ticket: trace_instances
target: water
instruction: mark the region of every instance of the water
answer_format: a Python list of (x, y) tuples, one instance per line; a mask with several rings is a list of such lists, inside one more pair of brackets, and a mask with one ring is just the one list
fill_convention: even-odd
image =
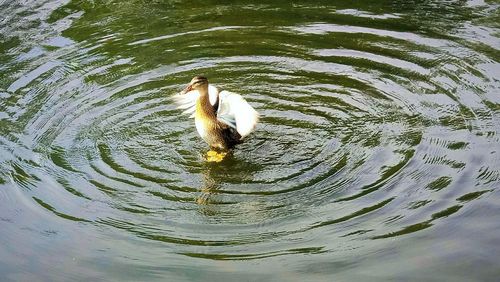
[[(45, 281), (60, 280), (280, 281), (425, 280), (495, 280), (500, 274), (500, 218), (500, 139), (500, 18), (498, 1), (316, 1), (297, 3), (274, 1), (272, 5), (247, 2), (135, 1), (0, 1), (0, 273), (2, 281), (27, 280)], [(203, 158), (208, 148), (195, 131), (193, 120), (179, 114), (170, 98), (197, 74), (207, 75), (212, 83), (243, 95), (263, 116), (256, 132), (221, 163), (206, 163)]]

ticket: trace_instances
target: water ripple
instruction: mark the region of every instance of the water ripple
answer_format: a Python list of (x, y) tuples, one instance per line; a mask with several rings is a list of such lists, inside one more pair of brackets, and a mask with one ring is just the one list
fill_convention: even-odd
[[(1, 232), (4, 243), (23, 233), (22, 240), (35, 236), (12, 227), (18, 219), (30, 223), (30, 217), (47, 223), (42, 234), (68, 233), (73, 241), (80, 232), (93, 240), (104, 256), (116, 262), (136, 265), (135, 255), (154, 269), (167, 254), (184, 264), (188, 261), (207, 266), (212, 261), (284, 261), (302, 268), (304, 260), (330, 258), (340, 262), (345, 254), (373, 257), (386, 252), (388, 242), (406, 242), (434, 236), (453, 237), (461, 220), (470, 225), (480, 211), (491, 213), (500, 177), (499, 143), (498, 50), (497, 26), (486, 26), (467, 17), (490, 17), (489, 12), (478, 12), (474, 6), (461, 8), (466, 12), (441, 19), (435, 15), (436, 27), (418, 19), (418, 15), (436, 12), (437, 7), (422, 4), (421, 11), (349, 7), (294, 5), (294, 10), (280, 5), (219, 5), (219, 10), (202, 11), (202, 6), (186, 10), (186, 19), (171, 11), (186, 3), (92, 3), (102, 9), (99, 14), (83, 3), (45, 1), (28, 9), (18, 4), (0, 4), (10, 14), (1, 22), (0, 60), (0, 156), (0, 198), (4, 203), (0, 219), (8, 228)], [(206, 163), (204, 156), (208, 148), (195, 132), (193, 120), (183, 116), (172, 104), (172, 97), (196, 74), (206, 74), (212, 83), (243, 95), (262, 115), (257, 131), (219, 163)], [(477, 230), (487, 234), (498, 227), (483, 225)], [(137, 255), (109, 245), (114, 244), (135, 250)], [(451, 20), (457, 21), (459, 26), (447, 32)], [(248, 24), (244, 26), (239, 18), (247, 15)], [(91, 261), (100, 255), (92, 252), (87, 259)], [(444, 252), (443, 257), (452, 258), (455, 252)], [(0, 263), (13, 264), (0, 256)], [(358, 263), (347, 257), (345, 264)], [(51, 243), (35, 238), (33, 242)]]

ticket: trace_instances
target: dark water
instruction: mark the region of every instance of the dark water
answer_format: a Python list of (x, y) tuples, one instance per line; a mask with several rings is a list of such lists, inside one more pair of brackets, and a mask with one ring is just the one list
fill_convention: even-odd
[[(133, 1), (0, 1), (0, 281), (102, 280), (225, 281), (302, 281), (403, 280), (494, 281), (500, 274), (500, 17), (498, 1), (274, 1), (270, 4), (258, 4), (248, 1)], [(203, 74), (222, 88), (242, 94), (263, 116), (256, 132), (221, 163), (208, 163), (202, 158), (208, 148), (195, 132), (194, 123), (171, 105), (171, 98), (196, 74)]]

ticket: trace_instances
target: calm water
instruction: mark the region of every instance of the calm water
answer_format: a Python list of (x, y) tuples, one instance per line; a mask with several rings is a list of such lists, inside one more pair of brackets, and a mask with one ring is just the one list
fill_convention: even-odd
[[(408, 280), (496, 280), (500, 274), (500, 2), (494, 1), (329, 1), (254, 3), (250, 1), (132, 1), (0, 1), (0, 280), (82, 280), (257, 281)], [(203, 158), (208, 148), (197, 134), (193, 122), (173, 107), (171, 98), (196, 74), (204, 74), (216, 85), (242, 94), (263, 116), (256, 133), (221, 163), (206, 163)]]

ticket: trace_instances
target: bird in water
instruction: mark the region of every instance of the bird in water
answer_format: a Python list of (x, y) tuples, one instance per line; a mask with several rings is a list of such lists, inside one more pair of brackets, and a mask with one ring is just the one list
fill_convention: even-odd
[(244, 138), (254, 131), (260, 115), (255, 110), (241, 95), (227, 91), (220, 91), (214, 86), (209, 84), (208, 79), (202, 76), (195, 76), (184, 90), (173, 97), (178, 108), (195, 118), (195, 122), (196, 128), (199, 134), (209, 145), (211, 149), (207, 154), (207, 161), (221, 161), (230, 149), (242, 142)]

